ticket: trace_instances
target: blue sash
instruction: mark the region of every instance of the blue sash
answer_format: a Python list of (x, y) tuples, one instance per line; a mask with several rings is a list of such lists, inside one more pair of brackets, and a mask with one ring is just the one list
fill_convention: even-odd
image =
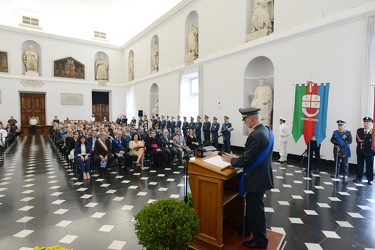
[(121, 143), (117, 138), (114, 138), (113, 140), (120, 149), (120, 150), (124, 150), (124, 147)]
[[(344, 141), (340, 135), (339, 135), (337, 130), (335, 130), (334, 133), (335, 137), (340, 143), (344, 143)], [(349, 146), (350, 145), (345, 144), (346, 147), (348, 151), (348, 158), (352, 157), (351, 156), (351, 150)]]
[(268, 131), (269, 129), (270, 136), (270, 140), (268, 146), (260, 153), (252, 164), (243, 168), (242, 176), (241, 179), (239, 187), (239, 196), (243, 196), (245, 194), (245, 190), (244, 179), (245, 173), (251, 170), (257, 166), (262, 162), (264, 161), (266, 157), (269, 153), (274, 142), (274, 136), (272, 131), (267, 127)]

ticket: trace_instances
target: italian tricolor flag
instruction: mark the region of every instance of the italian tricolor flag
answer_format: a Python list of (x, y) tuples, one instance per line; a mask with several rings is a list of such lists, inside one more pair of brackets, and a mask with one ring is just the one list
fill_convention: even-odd
[(319, 146), (326, 136), (327, 115), (329, 90), (330, 84), (328, 83), (317, 84), (317, 83), (308, 82), (307, 84), (300, 85), (296, 85), (295, 92), (295, 98), (294, 113), (292, 129), (292, 134), (296, 143), (303, 134), (306, 145), (314, 136)]

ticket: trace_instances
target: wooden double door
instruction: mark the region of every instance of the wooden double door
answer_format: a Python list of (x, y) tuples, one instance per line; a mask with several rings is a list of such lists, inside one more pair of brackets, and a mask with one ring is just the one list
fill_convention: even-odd
[(92, 114), (96, 115), (95, 116), (95, 121), (103, 121), (105, 117), (108, 122), (109, 120), (109, 105), (107, 104), (93, 104), (92, 107)]
[(45, 134), (49, 132), (46, 126), (45, 102), (45, 93), (39, 93), (36, 94), (32, 93), (20, 93), (21, 120), (21, 134), (25, 135), (29, 134), (29, 123), (31, 116), (35, 116), (38, 122), (37, 127), (37, 134)]

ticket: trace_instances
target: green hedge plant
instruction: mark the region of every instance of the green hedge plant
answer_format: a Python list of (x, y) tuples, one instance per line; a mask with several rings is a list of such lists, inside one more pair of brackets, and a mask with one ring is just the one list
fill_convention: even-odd
[(135, 225), (136, 234), (140, 245), (149, 250), (180, 250), (188, 248), (188, 244), (199, 232), (199, 220), (194, 209), (183, 201), (169, 198), (165, 198), (154, 202), (147, 206), (143, 207), (139, 213), (135, 215), (136, 224)]

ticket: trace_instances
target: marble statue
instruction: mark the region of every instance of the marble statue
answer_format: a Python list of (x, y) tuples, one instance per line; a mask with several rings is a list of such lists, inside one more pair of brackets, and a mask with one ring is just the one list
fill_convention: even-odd
[(154, 106), (152, 112), (153, 115), (158, 115), (159, 113), (159, 102), (158, 97), (155, 101)]
[(33, 46), (31, 45), (30, 44), (28, 50), (26, 50), (23, 56), (23, 62), (25, 63), (26, 71), (27, 72), (37, 72), (37, 65), (38, 57), (37, 53), (33, 50)]
[(109, 65), (107, 61), (104, 58), (102, 54), (101, 53), (99, 57), (96, 61), (95, 66), (96, 76), (96, 80), (108, 80), (107, 72)]
[(249, 96), (251, 100), (251, 107), (261, 108), (260, 115), (260, 117), (263, 124), (269, 127), (271, 127), (271, 119), (273, 107), (273, 93), (272, 88), (268, 85), (265, 84), (265, 80), (262, 78), (259, 79), (259, 84), (254, 91), (249, 93)]
[(129, 79), (130, 81), (134, 80), (134, 55), (132, 54), (130, 54), (129, 59)]
[(252, 32), (265, 29), (266, 29), (268, 34), (272, 32), (272, 24), (274, 12), (273, 5), (273, 0), (254, 0), (254, 4), (252, 20)]
[(195, 26), (193, 22), (191, 22), (190, 30), (187, 38), (188, 40), (188, 45), (189, 53), (193, 54), (195, 60), (196, 59), (198, 58), (198, 30), (196, 26)]
[(152, 72), (158, 72), (159, 68), (159, 44), (157, 42), (156, 38), (153, 38), (152, 41), (151, 55), (152, 63)]

